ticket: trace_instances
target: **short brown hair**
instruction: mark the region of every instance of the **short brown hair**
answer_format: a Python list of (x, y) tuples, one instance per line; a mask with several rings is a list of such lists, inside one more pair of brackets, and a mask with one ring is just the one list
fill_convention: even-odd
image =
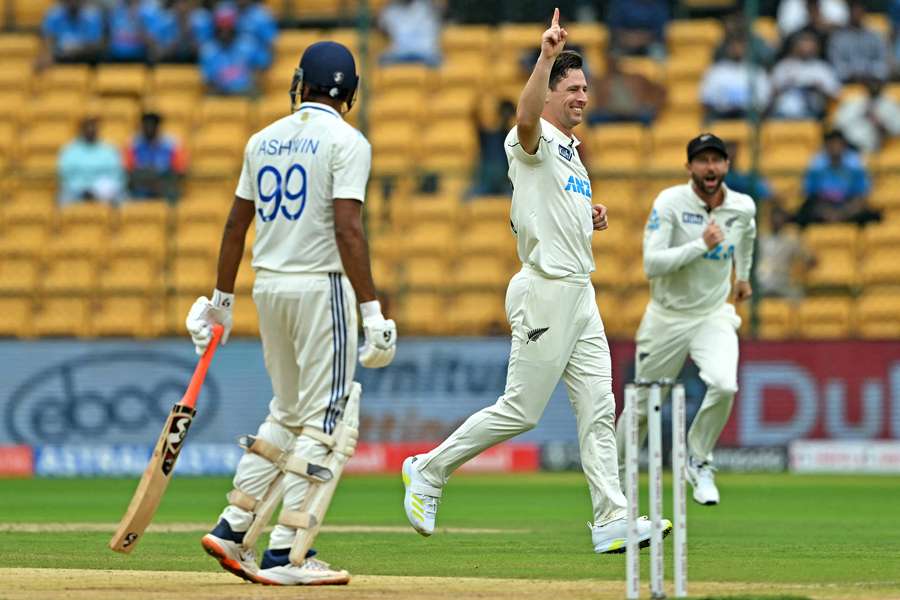
[(583, 57), (578, 53), (571, 50), (564, 50), (556, 58), (551, 69), (549, 81), (549, 88), (554, 89), (561, 80), (565, 79), (571, 69), (583, 69)]

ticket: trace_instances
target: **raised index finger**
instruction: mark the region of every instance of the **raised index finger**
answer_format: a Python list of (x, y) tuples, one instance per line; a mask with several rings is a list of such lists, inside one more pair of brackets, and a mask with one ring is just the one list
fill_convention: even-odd
[(559, 25), (559, 11), (558, 7), (556, 8), (555, 8), (551, 23), (552, 24), (550, 25), (555, 27)]

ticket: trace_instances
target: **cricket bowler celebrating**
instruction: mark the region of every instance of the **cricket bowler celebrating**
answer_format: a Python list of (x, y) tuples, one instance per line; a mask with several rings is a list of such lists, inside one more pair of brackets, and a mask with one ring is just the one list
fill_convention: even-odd
[[(310, 546), (323, 519), (343, 467), (356, 445), (361, 386), (353, 381), (357, 348), (357, 297), (366, 339), (358, 357), (364, 367), (384, 367), (394, 359), (396, 334), (395, 322), (385, 319), (375, 295), (361, 213), (371, 162), (371, 147), (363, 135), (343, 120), (342, 113), (353, 106), (358, 80), (354, 59), (346, 47), (334, 42), (318, 42), (305, 50), (290, 89), (292, 113), (251, 136), (246, 146), (243, 167), (220, 249), (217, 285), (211, 299), (198, 298), (185, 322), (199, 353), (209, 344), (212, 323), (222, 323), (224, 345), (232, 322), (233, 288), (249, 223), (256, 221), (252, 266), (257, 273), (252, 296), (257, 307), (265, 364), (274, 389), (268, 416), (255, 435), (241, 438), (246, 451), (237, 467), (228, 503), (214, 529), (202, 539), (202, 545), (225, 569), (251, 582), (280, 585), (347, 584), (350, 575), (315, 558)], [(283, 506), (259, 568), (255, 562), (254, 542), (279, 503)]]
[[(714, 481), (713, 449), (728, 419), (737, 387), (738, 345), (737, 331), (742, 321), (728, 300), (733, 265), (736, 272), (733, 297), (739, 302), (751, 297), (750, 275), (756, 231), (754, 201), (748, 196), (728, 189), (723, 182), (729, 167), (727, 150), (722, 140), (707, 132), (690, 141), (687, 147), (687, 168), (690, 173), (690, 182), (663, 190), (656, 199), (645, 229), (643, 245), (643, 265), (650, 282), (651, 297), (636, 335), (635, 380), (655, 380), (677, 377), (688, 354), (693, 359), (708, 390), (688, 432), (687, 479), (692, 483), (694, 501), (706, 505), (717, 505), (720, 497)], [(638, 388), (638, 400), (641, 444), (647, 435), (647, 388)], [(624, 457), (625, 419), (620, 418), (617, 433), (621, 462)]]
[[(560, 27), (558, 8), (549, 29), (542, 34), (540, 56), (518, 102), (517, 123), (505, 139), (510, 177), (514, 187), (510, 224), (517, 238), (517, 252), (524, 266), (509, 283), (505, 309), (513, 333), (505, 391), (495, 404), (472, 415), (449, 438), (427, 454), (407, 458), (402, 465), (406, 515), (414, 529), (424, 536), (432, 535), (441, 491), (455, 469), (486, 449), (536, 426), (560, 378), (564, 379), (576, 417), (582, 463), (591, 493), (594, 523), (590, 526), (595, 552), (624, 552), (626, 533), (626, 500), (619, 487), (614, 425), (614, 404), (609, 348), (589, 276), (594, 267), (591, 245), (592, 231), (607, 229), (606, 208), (591, 204), (590, 180), (576, 148), (579, 143), (571, 131), (582, 122), (588, 97), (581, 56), (563, 50), (568, 32)], [(650, 524), (646, 519), (639, 521), (642, 546), (649, 544)], [(664, 531), (671, 530), (671, 522), (665, 521)]]

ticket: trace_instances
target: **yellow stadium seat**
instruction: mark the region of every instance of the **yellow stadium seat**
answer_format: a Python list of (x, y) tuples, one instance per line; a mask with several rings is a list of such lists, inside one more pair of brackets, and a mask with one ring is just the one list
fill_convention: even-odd
[(382, 67), (375, 70), (373, 78), (373, 92), (395, 91), (401, 89), (408, 89), (421, 90), (426, 89), (430, 86), (433, 75), (431, 69), (421, 64), (401, 64)]
[(686, 170), (686, 154), (684, 148), (669, 147), (659, 150), (655, 150), (651, 156), (648, 165), (650, 171), (660, 174), (665, 174), (674, 176), (677, 174), (683, 174), (683, 183), (688, 180), (688, 174)]
[(566, 24), (565, 28), (568, 34), (568, 39), (582, 48), (585, 54), (602, 54), (607, 47), (609, 38), (609, 31), (605, 24), (594, 22), (575, 22), (570, 24)]
[(781, 46), (780, 39), (780, 34), (774, 17), (757, 17), (754, 22), (753, 27), (753, 31), (767, 42), (770, 47), (777, 48)]
[(446, 259), (440, 256), (413, 256), (404, 260), (403, 269), (405, 285), (416, 291), (432, 291), (446, 289), (451, 285), (451, 276)]
[(76, 336), (83, 337), (90, 334), (91, 303), (86, 296), (74, 297), (68, 296), (66, 297), (51, 297), (42, 299), (39, 303), (39, 310), (35, 313), (33, 321), (33, 334), (43, 337), (55, 336)]
[(30, 61), (36, 58), (40, 48), (40, 36), (29, 33), (4, 33), (0, 35), (0, 56), (6, 61), (14, 59), (22, 59)]
[(159, 261), (152, 257), (128, 256), (112, 259), (105, 269), (101, 271), (99, 278), (99, 289), (106, 294), (122, 294), (137, 293), (157, 296), (163, 294), (163, 279)]
[(33, 68), (29, 61), (21, 62), (0, 62), (0, 89), (7, 90), (23, 89), (24, 90), (30, 89), (33, 72)]
[(16, 258), (6, 258), (0, 259), (0, 294), (7, 295), (19, 295), (24, 296), (33, 294), (38, 282), (39, 272), (37, 261), (28, 257), (20, 257)]
[(398, 260), (402, 257), (408, 256), (405, 252), (404, 245), (407, 237), (397, 230), (393, 229), (369, 237), (370, 254), (374, 257), (387, 260)]
[(494, 48), (517, 62), (524, 51), (537, 51), (536, 40), (540, 40), (546, 26), (541, 24), (504, 23), (495, 29), (493, 34)]
[(48, 261), (45, 274), (40, 281), (40, 287), (44, 294), (61, 295), (90, 295), (96, 288), (97, 268), (95, 260), (91, 258), (62, 258)]
[[(507, 286), (514, 272), (509, 260), (502, 256), (480, 256), (470, 255), (459, 259), (453, 267), (450, 274), (457, 290), (464, 291), (480, 290), (485, 291), (491, 291), (500, 295)], [(441, 275), (446, 277), (446, 273)]]
[(411, 223), (421, 224), (426, 222), (449, 223), (455, 223), (458, 215), (461, 211), (460, 203), (457, 197), (443, 194), (424, 194), (413, 196), (407, 201), (391, 207), (392, 223), (401, 226)]
[(222, 236), (222, 227), (219, 223), (200, 222), (196, 223), (188, 222), (182, 222), (177, 228), (174, 247), (175, 254), (180, 257), (187, 256), (213, 257), (217, 255)]
[(95, 79), (95, 91), (101, 95), (125, 95), (137, 97), (142, 97), (147, 89), (148, 85), (148, 71), (143, 65), (123, 65), (101, 64), (97, 69)]
[(101, 299), (92, 317), (91, 332), (94, 336), (146, 337), (150, 329), (148, 323), (151, 314), (150, 299), (143, 296), (109, 296)]
[(0, 337), (16, 337), (23, 338), (32, 336), (33, 312), (33, 301), (30, 295), (24, 296), (0, 297)]
[[(0, 122), (10, 125), (14, 128), (17, 128), (25, 112), (26, 101), (30, 102), (31, 98), (27, 96), (23, 90), (12, 89), (4, 85), (0, 90), (0, 105), (3, 109), (0, 113)], [(5, 144), (12, 146), (14, 140), (8, 139)]]
[(472, 255), (490, 257), (500, 257), (512, 261), (516, 255), (516, 239), (511, 231), (508, 220), (497, 220), (478, 223), (467, 226), (458, 233), (458, 251), (461, 256)]
[(656, 83), (663, 84), (665, 79), (665, 73), (664, 66), (654, 59), (648, 57), (626, 56), (621, 58), (619, 63), (623, 72), (641, 75)]
[(162, 92), (169, 93), (176, 91), (186, 94), (195, 95), (199, 94), (203, 87), (201, 75), (199, 69), (192, 65), (157, 65), (153, 70), (151, 80), (151, 87), (156, 94)]
[(441, 33), (441, 39), (444, 55), (450, 55), (460, 52), (471, 52), (486, 53), (491, 51), (495, 41), (495, 34), (494, 29), (486, 25), (446, 25)]
[(883, 211), (889, 219), (891, 215), (900, 216), (900, 175), (888, 174), (881, 174), (877, 179), (868, 200), (872, 207)]
[(191, 158), (190, 175), (199, 179), (213, 179), (232, 180), (236, 184), (240, 172), (241, 160), (240, 156), (236, 156), (213, 154), (215, 155), (196, 155)]
[(247, 142), (246, 127), (244, 121), (236, 122), (224, 121), (220, 123), (208, 122), (194, 134), (191, 141), (192, 149), (192, 156), (198, 157), (225, 156), (240, 160)]
[(807, 168), (814, 153), (812, 149), (803, 142), (793, 143), (785, 141), (777, 144), (766, 142), (760, 155), (760, 168), (767, 176), (773, 174), (791, 174), (802, 173)]
[(283, 92), (265, 96), (258, 104), (256, 108), (256, 130), (260, 129), (290, 114), (290, 105), (288, 97)]
[(287, 0), (292, 8), (291, 14), (298, 20), (335, 20), (344, 15), (346, 8), (346, 3), (341, 0)]
[(101, 127), (111, 122), (123, 122), (136, 129), (139, 122), (139, 116), (141, 112), (141, 108), (139, 100), (135, 98), (125, 97), (103, 97), (96, 100), (97, 114), (99, 114)]
[(618, 295), (606, 288), (601, 288), (596, 292), (595, 299), (603, 322), (606, 335), (608, 339), (624, 339), (628, 338), (628, 331), (623, 331), (622, 322), (618, 315), (621, 309)]
[(868, 250), (862, 264), (861, 278), (866, 289), (870, 289), (876, 286), (900, 286), (900, 261), (894, 247), (875, 250)]
[(733, 142), (738, 144), (741, 155), (750, 158), (750, 149), (748, 145), (752, 135), (752, 126), (747, 120), (717, 120), (711, 127), (711, 131), (726, 142)]
[(886, 221), (881, 223), (867, 226), (862, 232), (860, 239), (860, 244), (864, 252), (874, 252), (883, 249), (892, 249), (900, 255), (900, 221)]
[(54, 4), (54, 0), (12, 0), (4, 6), (11, 7), (13, 14), (13, 22), (16, 28), (38, 30), (42, 24), (44, 18), (46, 14)]
[(427, 104), (428, 119), (437, 120), (448, 120), (471, 119), (474, 113), (476, 101), (476, 91), (471, 89), (453, 89), (443, 91), (433, 96)]
[(0, 257), (28, 257), (39, 256), (43, 251), (49, 235), (49, 227), (43, 223), (28, 223), (5, 228), (0, 236)]
[(406, 293), (401, 299), (397, 316), (398, 326), (399, 331), (407, 331), (411, 334), (438, 335), (449, 333), (452, 327), (446, 316), (447, 299), (445, 294), (432, 292)]
[[(711, 58), (711, 53), (707, 55), (692, 53), (685, 54), (677, 54), (669, 58), (666, 62), (665, 67), (667, 84), (671, 93), (673, 83), (692, 84), (695, 91), (706, 70), (709, 66)], [(694, 96), (695, 104), (699, 98), (699, 94)]]
[(649, 290), (646, 288), (637, 289), (625, 294), (620, 297), (619, 310), (615, 315), (607, 313), (606, 322), (615, 317), (619, 322), (619, 328), (625, 339), (633, 339), (639, 326), (649, 300)]
[(60, 209), (58, 215), (60, 231), (65, 231), (72, 227), (89, 226), (102, 227), (109, 230), (114, 214), (114, 210), (110, 205), (97, 202), (82, 202), (68, 205)]
[(399, 284), (396, 265), (394, 261), (375, 256), (371, 256), (371, 265), (374, 282), (378, 291), (386, 292), (391, 295), (397, 291)]
[(189, 227), (195, 224), (213, 224), (219, 226), (220, 231), (228, 216), (229, 208), (223, 201), (214, 197), (210, 196), (204, 201), (200, 201), (196, 199), (179, 204), (175, 210), (175, 222), (178, 227), (187, 226)]
[(450, 305), (446, 318), (452, 325), (452, 333), (460, 335), (489, 335), (508, 334), (509, 328), (506, 318), (503, 297), (502, 295), (494, 292), (465, 292), (457, 295), (455, 301)]
[(633, 123), (611, 124), (594, 127), (591, 131), (592, 150), (597, 151), (604, 149), (610, 149), (633, 150), (641, 152), (647, 148), (648, 142), (645, 129), (642, 125)]
[(274, 43), (274, 54), (277, 58), (277, 60), (292, 61), (295, 65), (299, 64), (299, 60), (306, 48), (312, 44), (325, 38), (322, 31), (314, 29), (281, 29)]
[(189, 125), (193, 123), (194, 116), (197, 109), (197, 102), (195, 96), (190, 93), (186, 93), (180, 90), (170, 91), (158, 90), (155, 96), (148, 100), (148, 107), (158, 112), (162, 115), (164, 125), (171, 122), (185, 123)]
[(124, 203), (118, 210), (118, 217), (120, 226), (156, 226), (164, 228), (168, 225), (169, 217), (169, 205), (162, 201), (158, 200), (145, 200), (143, 201), (132, 201)]
[(699, 121), (689, 118), (675, 116), (658, 121), (650, 130), (652, 142), (651, 146), (655, 151), (668, 150), (678, 150), (681, 154), (681, 160), (682, 166), (686, 161), (686, 144), (697, 135), (700, 130)]
[(822, 125), (817, 121), (793, 121), (771, 120), (765, 122), (762, 127), (762, 142), (767, 154), (787, 144), (794, 146), (806, 146), (808, 156), (822, 145)]
[(458, 234), (457, 228), (452, 224), (427, 223), (423, 225), (411, 227), (403, 237), (402, 242), (403, 251), (405, 256), (441, 256), (448, 257), (454, 253)]
[(45, 249), (47, 256), (53, 258), (76, 257), (88, 257), (94, 259), (100, 258), (105, 254), (109, 240), (108, 227), (102, 223), (78, 223), (61, 228), (59, 232), (52, 236), (48, 242)]
[(58, 121), (52, 122), (38, 123), (30, 126), (26, 132), (21, 136), (19, 150), (23, 157), (35, 157), (39, 156), (51, 158), (54, 162), (59, 152), (63, 146), (73, 140), (75, 133), (74, 124), (68, 124)]
[(465, 222), (469, 224), (466, 229), (477, 223), (502, 223), (507, 232), (510, 214), (511, 200), (508, 196), (479, 196), (467, 202), (463, 206), (463, 214)]
[(244, 98), (207, 97), (200, 103), (199, 118), (199, 123), (211, 126), (234, 125), (240, 125), (245, 131), (250, 120), (251, 106), (249, 101)]
[(215, 269), (214, 260), (207, 256), (176, 256), (173, 260), (170, 275), (170, 282), (180, 296), (194, 294), (195, 296), (208, 294), (215, 283)]
[[(32, 128), (55, 124), (58, 128), (60, 123), (76, 124), (84, 115), (88, 107), (88, 96), (79, 93), (65, 92), (58, 90), (47, 90), (40, 95), (29, 100), (23, 108), (21, 123)], [(67, 136), (75, 131), (68, 131), (62, 132)]]
[(779, 340), (789, 338), (795, 334), (795, 325), (796, 319), (794, 306), (790, 300), (775, 298), (763, 298), (758, 305), (759, 327), (758, 334), (761, 339)]
[(26, 199), (21, 201), (18, 200), (14, 203), (4, 207), (0, 215), (0, 219), (5, 227), (11, 230), (25, 225), (36, 224), (48, 227), (55, 225), (56, 213), (55, 205), (43, 202), (35, 203), (30, 202)]
[(633, 148), (598, 147), (591, 150), (589, 162), (592, 172), (596, 172), (601, 174), (608, 173), (612, 174), (625, 173), (632, 171), (637, 171), (642, 168), (645, 155), (644, 153)]
[(233, 322), (232, 335), (236, 337), (259, 337), (259, 321), (257, 308), (252, 298), (249, 294), (241, 294), (236, 297), (236, 302), (233, 315)]
[[(648, 289), (648, 280), (643, 265), (643, 261), (638, 254), (631, 261), (625, 260), (620, 254), (620, 259), (622, 259), (624, 267), (621, 271), (623, 275), (622, 285), (629, 289)], [(601, 275), (608, 275), (606, 269)]]
[(56, 92), (63, 90), (74, 92), (86, 97), (93, 89), (93, 72), (88, 65), (73, 65), (54, 65), (43, 71), (35, 80), (40, 92), (44, 90)]
[(857, 283), (858, 275), (856, 255), (851, 251), (840, 248), (816, 250), (816, 265), (807, 272), (805, 284), (810, 288), (826, 288), (830, 287), (853, 288)]
[(421, 142), (422, 158), (421, 164), (425, 169), (444, 170), (463, 169), (470, 167), (478, 150), (476, 137), (471, 120), (459, 119), (432, 123), (423, 134)]
[(853, 331), (852, 324), (852, 301), (848, 298), (838, 297), (806, 298), (797, 309), (798, 334), (805, 339), (841, 339), (849, 337)]
[(811, 224), (805, 230), (803, 236), (803, 243), (809, 249), (815, 252), (827, 250), (844, 250), (855, 255), (859, 238), (859, 227), (853, 224), (836, 223), (834, 224)]
[(890, 294), (866, 294), (858, 299), (856, 309), (858, 330), (861, 337), (869, 339), (886, 339), (895, 340), (900, 338), (900, 294), (896, 293)]
[(383, 123), (389, 121), (409, 119), (415, 122), (421, 121), (425, 113), (425, 98), (423, 89), (402, 89), (392, 90), (388, 88), (382, 93), (375, 96), (369, 104), (369, 118), (374, 122)]
[(694, 53), (692, 52), (705, 53), (710, 51), (721, 41), (724, 32), (721, 22), (716, 19), (677, 19), (669, 22), (666, 29), (666, 37), (668, 46), (673, 54)]

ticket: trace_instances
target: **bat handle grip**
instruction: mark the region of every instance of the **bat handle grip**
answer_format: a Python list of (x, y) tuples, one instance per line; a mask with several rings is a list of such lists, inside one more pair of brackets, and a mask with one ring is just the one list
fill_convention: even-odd
[(199, 360), (187, 389), (180, 403), (189, 407), (193, 408), (198, 397), (207, 372), (212, 359), (224, 331), (224, 327), (220, 324), (214, 324), (213, 329), (212, 338), (202, 357)]

